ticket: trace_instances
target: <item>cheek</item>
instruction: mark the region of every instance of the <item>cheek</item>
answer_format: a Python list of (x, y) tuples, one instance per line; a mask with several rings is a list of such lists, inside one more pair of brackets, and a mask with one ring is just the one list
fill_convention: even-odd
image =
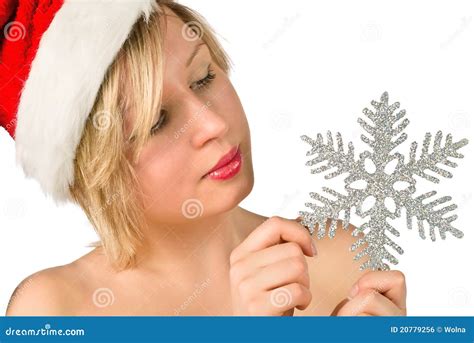
[(139, 163), (135, 167), (140, 186), (139, 195), (143, 201), (146, 211), (146, 215), (156, 218), (164, 219), (170, 216), (174, 216), (179, 215), (182, 195), (187, 189), (186, 183), (183, 174), (182, 161), (178, 161), (175, 157), (180, 155), (175, 151), (157, 151), (151, 147), (143, 150)]

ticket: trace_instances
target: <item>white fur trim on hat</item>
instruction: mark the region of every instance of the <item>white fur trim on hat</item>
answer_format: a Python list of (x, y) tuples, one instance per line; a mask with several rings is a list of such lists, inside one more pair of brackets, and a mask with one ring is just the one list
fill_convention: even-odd
[(80, 141), (87, 118), (93, 106), (96, 96), (107, 70), (129, 34), (134, 24), (143, 15), (147, 21), (150, 14), (158, 8), (155, 0), (65, 0), (42, 37), (28, 77), (25, 83), (19, 103), (15, 136), (16, 146), (16, 160), (27, 176), (38, 180), (43, 191), (58, 203), (70, 200), (69, 185), (73, 184), (75, 151)]

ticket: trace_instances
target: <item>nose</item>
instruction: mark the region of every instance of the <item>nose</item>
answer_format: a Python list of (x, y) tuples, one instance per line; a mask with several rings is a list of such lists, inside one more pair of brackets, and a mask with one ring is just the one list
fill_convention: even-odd
[(226, 134), (229, 129), (229, 126), (225, 118), (218, 114), (216, 110), (213, 107), (212, 101), (202, 101), (197, 98), (192, 102), (191, 118), (194, 118), (194, 124), (190, 131), (191, 135), (191, 142), (194, 147), (199, 148), (203, 146), (208, 142), (213, 140), (222, 138)]

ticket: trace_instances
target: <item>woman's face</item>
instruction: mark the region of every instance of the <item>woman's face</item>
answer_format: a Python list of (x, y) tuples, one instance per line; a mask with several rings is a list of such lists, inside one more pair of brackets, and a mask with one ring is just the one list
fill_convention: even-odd
[[(151, 139), (142, 151), (138, 163), (134, 165), (141, 187), (142, 198), (146, 209), (145, 216), (150, 223), (184, 223), (193, 218), (202, 218), (233, 209), (250, 193), (254, 183), (249, 126), (239, 98), (226, 74), (213, 61), (207, 45), (200, 39), (190, 39), (186, 36), (183, 21), (167, 9), (167, 26), (164, 39), (164, 83), (161, 121), (158, 112), (154, 123), (161, 122), (156, 130), (152, 128)], [(213, 179), (205, 176), (226, 153), (239, 145), (242, 158), (240, 171), (232, 177), (222, 180)]]

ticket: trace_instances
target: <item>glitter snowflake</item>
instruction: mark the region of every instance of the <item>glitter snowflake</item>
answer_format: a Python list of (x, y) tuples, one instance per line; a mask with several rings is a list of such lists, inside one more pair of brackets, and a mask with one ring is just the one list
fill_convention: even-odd
[[(396, 111), (400, 106), (399, 101), (389, 105), (388, 93), (384, 92), (379, 102), (371, 101), (376, 113), (366, 108), (362, 112), (372, 121), (373, 125), (358, 117), (360, 126), (371, 135), (373, 139), (361, 134), (361, 140), (373, 150), (361, 153), (359, 159), (354, 159), (354, 148), (352, 142), (348, 143), (347, 153), (344, 149), (344, 145), (340, 132), (336, 134), (336, 149), (331, 131), (327, 131), (327, 142), (325, 143), (321, 134), (314, 140), (305, 135), (301, 136), (302, 140), (311, 145), (311, 149), (307, 152), (307, 156), (318, 154), (315, 158), (307, 161), (306, 166), (313, 166), (327, 161), (311, 171), (312, 174), (326, 172), (325, 179), (332, 179), (344, 173), (350, 173), (344, 180), (346, 195), (324, 186), (322, 190), (334, 199), (312, 192), (309, 194), (318, 203), (306, 203), (305, 206), (311, 208), (312, 212), (300, 211), (301, 223), (307, 227), (312, 235), (315, 231), (315, 225), (318, 224), (317, 237), (320, 239), (326, 235), (326, 222), (328, 218), (338, 219), (340, 212), (344, 211), (343, 228), (348, 230), (352, 207), (364, 223), (353, 231), (352, 236), (358, 236), (361, 232), (365, 234), (350, 247), (351, 252), (364, 245), (364, 249), (353, 256), (356, 261), (366, 255), (369, 259), (361, 265), (359, 269), (390, 270), (389, 265), (384, 260), (396, 265), (399, 261), (385, 248), (389, 246), (402, 255), (404, 250), (387, 236), (387, 231), (399, 238), (399, 232), (386, 220), (400, 217), (402, 207), (406, 209), (407, 227), (412, 230), (412, 218), (416, 218), (420, 238), (425, 239), (424, 221), (429, 224), (429, 233), (431, 240), (435, 241), (435, 227), (439, 230), (440, 237), (445, 240), (447, 231), (459, 239), (464, 234), (451, 225), (458, 215), (444, 216), (458, 207), (454, 204), (446, 205), (452, 197), (446, 196), (433, 200), (436, 191), (428, 192), (414, 197), (416, 181), (414, 175), (435, 183), (440, 183), (438, 178), (424, 172), (428, 170), (442, 177), (451, 178), (453, 174), (437, 166), (441, 164), (453, 168), (458, 165), (447, 158), (464, 158), (457, 150), (469, 143), (466, 138), (454, 143), (449, 133), (442, 146), (443, 133), (439, 131), (435, 134), (432, 152), (428, 152), (433, 135), (426, 133), (420, 157), (416, 157), (418, 143), (412, 142), (408, 162), (401, 153), (391, 151), (407, 139), (406, 133), (402, 133), (410, 121), (405, 118), (399, 124), (395, 124), (406, 115), (405, 110)], [(337, 220), (332, 220), (328, 233), (330, 239), (335, 236)], [(375, 200), (373, 205), (366, 209), (369, 197)], [(442, 204), (442, 209), (433, 208)]]

